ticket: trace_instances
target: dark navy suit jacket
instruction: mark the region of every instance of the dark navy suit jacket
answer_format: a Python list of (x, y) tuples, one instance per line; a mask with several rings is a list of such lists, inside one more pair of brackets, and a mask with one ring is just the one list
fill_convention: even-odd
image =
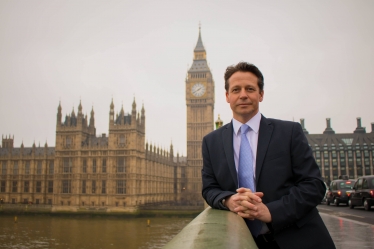
[[(304, 248), (335, 248), (331, 238), (316, 208), (321, 201), (325, 193), (325, 186), (321, 177), (319, 168), (313, 157), (311, 149), (299, 123), (266, 118), (262, 115), (260, 123), (256, 162), (256, 191), (265, 193), (262, 200), (271, 213), (272, 221), (268, 226), (273, 233), (278, 245), (282, 248), (293, 248), (297, 249)], [(203, 186), (202, 194), (207, 203), (213, 208), (229, 210), (221, 204), (222, 199), (236, 193), (238, 186), (237, 174), (234, 160), (233, 139), (233, 125), (229, 123), (205, 136), (202, 145), (203, 162), (202, 177)]]

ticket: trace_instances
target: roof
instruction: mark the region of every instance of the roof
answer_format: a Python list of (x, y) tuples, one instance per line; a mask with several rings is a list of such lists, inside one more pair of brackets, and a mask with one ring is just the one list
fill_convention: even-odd
[[(45, 152), (45, 147), (36, 147), (35, 150), (35, 155), (38, 156), (43, 156)], [(23, 156), (31, 155), (32, 153), (33, 148), (31, 147), (23, 148)], [(19, 156), (21, 153), (21, 148), (15, 148), (11, 149), (12, 156)], [(9, 154), (9, 148), (0, 148), (0, 156), (5, 156)], [(47, 147), (47, 155), (54, 155), (55, 153), (55, 147)]]
[(210, 71), (207, 61), (204, 59), (200, 60), (194, 60), (192, 65), (190, 69), (189, 68), (189, 72), (206, 72)]
[(205, 52), (205, 50), (201, 37), (201, 28), (199, 28), (199, 35), (198, 40), (196, 46), (194, 50), (194, 52)]

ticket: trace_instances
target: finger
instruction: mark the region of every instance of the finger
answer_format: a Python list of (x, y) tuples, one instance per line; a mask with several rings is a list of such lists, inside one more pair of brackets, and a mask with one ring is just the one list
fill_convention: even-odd
[(262, 202), (261, 196), (262, 198), (263, 194), (261, 192), (257, 192), (259, 193), (257, 194), (250, 192), (246, 191), (248, 192), (238, 193), (237, 195), (238, 197), (236, 198), (244, 198), (243, 196), (245, 196), (245, 201), (246, 200), (251, 201), (249, 200), (253, 200), (259, 203)]
[(238, 188), (237, 191), (236, 189), (237, 193), (252, 192), (250, 189), (241, 187), (242, 188)]
[(251, 214), (240, 212), (236, 213), (243, 218), (249, 219), (250, 220), (254, 220), (255, 219)]
[(262, 197), (264, 194), (261, 192), (253, 192), (249, 189), (245, 188), (240, 188), (236, 190), (238, 194), (248, 193), (252, 193), (260, 197)]
[(245, 201), (244, 201), (239, 204), (241, 205), (239, 205), (235, 208), (234, 209), (235, 212), (246, 212), (257, 211), (258, 209), (258, 207), (249, 202)]
[[(258, 203), (262, 201), (261, 200), (260, 198), (254, 195), (250, 196), (246, 195), (238, 195), (234, 197), (233, 196), (232, 200), (239, 205), (241, 205), (241, 202), (245, 201), (250, 202), (254, 202)], [(251, 199), (253, 198), (257, 199), (255, 200)], [(259, 198), (260, 200), (258, 200)]]

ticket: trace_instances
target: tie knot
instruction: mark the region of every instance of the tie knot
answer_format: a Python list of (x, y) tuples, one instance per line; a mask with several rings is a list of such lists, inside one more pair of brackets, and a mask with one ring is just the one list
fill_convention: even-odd
[(241, 126), (241, 134), (246, 134), (249, 130), (250, 127), (248, 125), (244, 124)]

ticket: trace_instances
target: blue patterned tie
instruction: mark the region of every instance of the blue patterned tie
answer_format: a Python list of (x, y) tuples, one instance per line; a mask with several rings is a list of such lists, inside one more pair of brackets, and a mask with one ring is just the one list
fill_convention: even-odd
[[(238, 177), (239, 187), (243, 187), (246, 188), (251, 189), (252, 192), (256, 192), (254, 180), (253, 163), (253, 157), (251, 147), (246, 135), (249, 130), (249, 126), (244, 123), (241, 127), (241, 141), (239, 154), (239, 158)], [(262, 223), (258, 220), (254, 220), (244, 219), (253, 236), (257, 237), (261, 229)]]

